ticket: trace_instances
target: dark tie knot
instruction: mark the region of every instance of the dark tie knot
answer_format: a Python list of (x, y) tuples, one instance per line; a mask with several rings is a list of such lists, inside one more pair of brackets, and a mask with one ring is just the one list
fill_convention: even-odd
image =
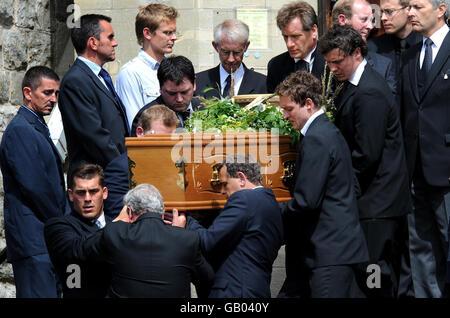
[(433, 43), (433, 41), (429, 38), (428, 37), (425, 41), (425, 45), (426, 47), (430, 47)]
[(182, 116), (183, 124), (190, 116), (190, 111), (188, 110), (184, 110), (186, 111), (181, 111), (177, 113), (180, 114), (181, 118)]
[(308, 71), (308, 64), (307, 62), (303, 60), (300, 60), (295, 63), (295, 71)]

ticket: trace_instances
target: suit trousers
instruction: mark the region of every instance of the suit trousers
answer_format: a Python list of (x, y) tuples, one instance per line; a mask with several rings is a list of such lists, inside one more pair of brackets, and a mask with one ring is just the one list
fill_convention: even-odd
[(422, 166), (419, 159), (413, 177), (412, 193), (414, 208), (414, 212), (408, 218), (409, 228), (410, 252), (412, 277), (413, 281), (414, 295), (417, 298), (426, 298), (430, 297), (437, 298), (445, 297), (445, 286), (447, 278), (448, 236), (448, 229), (450, 209), (445, 203), (444, 196), (448, 196), (450, 192), (450, 187), (437, 187), (429, 185), (426, 181), (423, 174)]
[[(360, 264), (357, 267), (358, 284), (363, 294), (369, 298), (375, 298), (384, 297), (393, 298), (398, 296), (400, 276), (403, 280), (407, 280), (409, 274), (408, 243), (407, 215), (403, 216), (387, 218), (365, 219), (361, 219), (360, 223), (367, 241), (369, 254), (369, 262)], [(379, 266), (380, 270), (380, 288), (368, 288), (366, 281), (371, 273), (367, 271), (370, 264), (375, 264)]]
[(60, 298), (61, 294), (61, 287), (54, 271), (54, 268), (48, 254), (41, 254), (32, 256), (13, 262), (12, 265), (16, 289), (16, 298)]
[(351, 298), (355, 297), (354, 291), (355, 289), (355, 273), (352, 265), (335, 265), (331, 266), (326, 266), (311, 269), (309, 277), (310, 293), (311, 298)]

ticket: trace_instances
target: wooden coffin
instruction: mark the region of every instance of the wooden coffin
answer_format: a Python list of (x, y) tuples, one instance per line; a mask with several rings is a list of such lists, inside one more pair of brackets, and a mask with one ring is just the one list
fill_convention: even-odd
[(132, 188), (141, 183), (149, 183), (158, 188), (163, 197), (166, 210), (176, 208), (180, 210), (195, 210), (218, 209), (223, 208), (226, 201), (225, 196), (220, 193), (218, 171), (215, 165), (222, 162), (227, 155), (235, 153), (248, 153), (258, 160), (263, 169), (263, 185), (272, 189), (278, 201), (282, 202), (290, 199), (288, 185), (293, 176), (293, 169), (297, 155), (296, 151), (291, 145), (289, 135), (273, 135), (259, 132), (257, 133), (235, 133), (219, 134), (203, 133), (189, 134), (154, 135), (140, 138), (126, 138), (130, 167), (130, 184)]

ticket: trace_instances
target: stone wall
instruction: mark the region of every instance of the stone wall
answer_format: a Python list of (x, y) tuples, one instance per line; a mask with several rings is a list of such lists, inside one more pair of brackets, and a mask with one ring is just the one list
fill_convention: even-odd
[[(67, 6), (74, 1), (70, 0), (0, 0), (0, 138), (22, 102), (21, 83), (26, 70), (33, 66), (40, 65), (48, 66), (56, 70), (61, 77), (66, 72), (73, 58), (73, 48), (69, 45), (70, 39), (66, 23), (67, 17), (71, 14), (66, 12)], [(0, 268), (0, 297), (14, 297), (12, 272), (9, 265), (3, 264)], [(5, 246), (4, 239), (3, 196), (3, 182), (0, 173), (0, 251)]]

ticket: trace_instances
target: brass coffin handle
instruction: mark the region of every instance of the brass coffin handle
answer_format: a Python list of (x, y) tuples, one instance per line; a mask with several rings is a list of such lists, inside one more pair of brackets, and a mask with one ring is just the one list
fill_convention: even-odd
[(212, 176), (210, 181), (211, 185), (213, 188), (217, 188), (220, 185), (219, 170), (218, 171), (219, 164), (216, 164), (212, 166)]

